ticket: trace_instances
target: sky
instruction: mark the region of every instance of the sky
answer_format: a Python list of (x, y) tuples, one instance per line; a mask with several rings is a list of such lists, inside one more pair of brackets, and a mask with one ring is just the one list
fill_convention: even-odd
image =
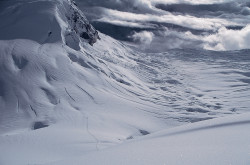
[(172, 49), (204, 49), (220, 51), (246, 49), (250, 49), (250, 0), (235, 0), (233, 1), (227, 0), (144, 0), (78, 0), (76, 2), (96, 29), (117, 39), (138, 47), (138, 49), (149, 52), (163, 52)]

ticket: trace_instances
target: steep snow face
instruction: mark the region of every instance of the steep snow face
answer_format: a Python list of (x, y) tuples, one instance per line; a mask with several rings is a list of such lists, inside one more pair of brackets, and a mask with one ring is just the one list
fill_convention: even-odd
[[(63, 122), (69, 123), (73, 125), (77, 123), (84, 123), (79, 125), (79, 129), (86, 128), (87, 123), (94, 123), (90, 125), (88, 124), (88, 130), (92, 129), (100, 134), (101, 138), (118, 142), (130, 137), (142, 135), (142, 132), (151, 132), (162, 128), (165, 124), (146, 111), (152, 110), (158, 107), (152, 103), (140, 100), (134, 93), (145, 92), (143, 84), (128, 68), (137, 65), (129, 56), (133, 56), (130, 49), (125, 48), (122, 44), (104, 35), (101, 36), (101, 42), (103, 47), (94, 48), (91, 46), (99, 37), (98, 33), (88, 22), (82, 14), (71, 1), (62, 0), (64, 1), (20, 1), (9, 6), (1, 14), (1, 19), (9, 13), (14, 13), (11, 17), (19, 20), (16, 26), (14, 21), (1, 27), (1, 30), (11, 33), (20, 28), (12, 37), (17, 36), (25, 39), (5, 40), (0, 40), (0, 73), (0, 130), (1, 134), (8, 134), (31, 130), (40, 128)], [(108, 58), (100, 58), (97, 54), (106, 50)], [(1, 39), (12, 39), (11, 36), (5, 36), (1, 31)], [(13, 29), (9, 31), (2, 28), (13, 25)], [(26, 24), (28, 22), (36, 23), (35, 28)], [(33, 29), (34, 33), (28, 34), (29, 29)], [(35, 20), (43, 17), (45, 21)], [(119, 132), (111, 136), (114, 130)], [(3, 1), (4, 6), (9, 3)], [(50, 26), (52, 22), (56, 26)], [(104, 137), (103, 133), (109, 135)], [(38, 33), (34, 32), (37, 28)], [(26, 18), (25, 15), (31, 16)]]
[[(3, 132), (17, 128), (31, 128), (32, 123), (40, 120), (44, 121), (48, 124), (61, 120), (85, 120), (85, 118), (79, 117), (88, 113), (92, 114), (97, 113), (104, 118), (104, 114), (111, 121), (112, 118), (121, 121), (124, 117), (124, 122), (130, 125), (134, 122), (139, 124), (137, 130), (145, 124), (152, 130), (154, 124), (147, 124), (143, 118), (149, 115), (145, 112), (141, 111), (139, 107), (143, 109), (154, 109), (151, 104), (150, 108), (145, 108), (152, 103), (141, 105), (143, 103), (133, 95), (131, 91), (138, 93), (142, 91), (142, 84), (128, 69), (121, 67), (123, 63), (133, 66), (125, 56), (118, 66), (112, 65), (107, 66), (106, 61), (93, 56), (86, 51), (93, 48), (88, 44), (85, 45), (85, 52), (81, 52), (75, 51), (60, 44), (47, 44), (41, 45), (33, 41), (27, 40), (11, 40), (9, 41), (1, 41), (1, 74), (0, 78), (1, 86), (1, 130)], [(137, 113), (139, 118), (134, 117), (127, 120), (130, 111)]]
[[(166, 126), (163, 122), (150, 114), (149, 111), (155, 111), (158, 107), (156, 105), (142, 101), (129, 91), (141, 94), (143, 88), (141, 81), (137, 79), (126, 67), (136, 65), (125, 55), (120, 53), (120, 57), (114, 57), (112, 62), (96, 57), (89, 53), (96, 50), (86, 42), (84, 46), (84, 52), (75, 51), (65, 45), (57, 44), (45, 44), (41, 45), (33, 41), (32, 40), (20, 40), (0, 41), (1, 60), (0, 69), (1, 74), (0, 78), (1, 82), (0, 110), (0, 160), (1, 164), (27, 164), (46, 163), (60, 160), (72, 154), (77, 156), (118, 144), (125, 140), (140, 136), (162, 129)], [(109, 42), (114, 42), (117, 51), (130, 53), (124, 49), (121, 44), (103, 35), (102, 40), (107, 42), (106, 48), (110, 51), (109, 56), (114, 51), (114, 47), (108, 47)], [(15, 154), (15, 158), (11, 157)]]
[(60, 27), (55, 17), (54, 10), (56, 3), (55, 1), (35, 1), (29, 0), (31, 1), (1, 1), (0, 4), (2, 8), (0, 15), (1, 22), (0, 27), (0, 36), (2, 40), (17, 39), (28, 39), (33, 40), (41, 44), (46, 43), (51, 43), (56, 42), (61, 40)]

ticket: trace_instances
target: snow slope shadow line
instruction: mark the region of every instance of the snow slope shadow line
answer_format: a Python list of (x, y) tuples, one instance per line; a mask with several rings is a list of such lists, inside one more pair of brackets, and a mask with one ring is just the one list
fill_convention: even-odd
[(96, 150), (99, 151), (99, 147), (98, 147), (100, 142), (98, 138), (93, 134), (90, 132), (89, 127), (89, 121), (87, 116), (86, 118), (86, 122), (87, 120), (86, 125), (86, 129), (89, 135), (93, 137), (93, 138), (96, 142)]
[(19, 98), (17, 96), (17, 106), (16, 104), (17, 108), (16, 106), (16, 112), (19, 113), (20, 107)]
[(38, 116), (38, 115), (35, 109), (30, 105), (30, 108), (35, 115), (37, 118)]
[(220, 128), (224, 127), (237, 126), (241, 125), (250, 124), (250, 120), (244, 120), (246, 121), (242, 121), (227, 123), (218, 124), (214, 125), (206, 126), (198, 128), (189, 129), (184, 131), (180, 131), (169, 133), (159, 136), (156, 137), (165, 137), (169, 136), (182, 134), (195, 132), (198, 131), (206, 130), (211, 129)]
[(74, 101), (76, 100), (68, 93), (68, 92), (65, 86), (64, 90), (65, 88), (65, 91), (70, 98)]
[(58, 101), (55, 95), (49, 90), (45, 88), (41, 88), (44, 92), (46, 95), (46, 96), (51, 104), (55, 105), (58, 104)]
[(25, 58), (21, 56), (16, 56), (14, 52), (15, 52), (16, 44), (16, 42), (14, 41), (11, 49), (10, 54), (12, 58), (14, 66), (19, 69), (21, 70), (22, 69), (27, 65), (29, 61)]
[(77, 87), (81, 90), (88, 96), (89, 96), (89, 97), (94, 103), (98, 104), (92, 95), (85, 90), (83, 88), (76, 84)]

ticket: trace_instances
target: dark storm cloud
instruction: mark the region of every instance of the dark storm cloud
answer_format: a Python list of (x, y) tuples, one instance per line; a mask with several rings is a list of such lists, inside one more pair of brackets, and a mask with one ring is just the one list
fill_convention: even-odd
[(246, 3), (229, 2), (231, 3), (208, 4), (157, 4), (156, 7), (157, 8), (170, 12), (176, 12), (182, 14), (188, 14), (197, 16), (202, 15), (221, 16), (219, 15), (226, 14), (232, 14), (230, 13), (245, 15), (250, 15), (250, 10), (248, 10), (248, 7), (250, 3), (244, 2)]
[(116, 10), (129, 12), (138, 13), (155, 13), (155, 12), (152, 8), (151, 10), (152, 6), (151, 3), (147, 0), (76, 0), (81, 6), (82, 7), (88, 8), (91, 7), (98, 7), (110, 9), (114, 9)]
[(250, 15), (250, 2), (244, 1), (217, 0), (201, 0), (198, 2), (194, 0), (102, 0), (77, 0), (77, 2), (96, 29), (117, 39), (123, 41), (133, 42), (137, 44), (139, 48), (149, 51), (163, 51), (176, 48), (201, 48), (217, 50), (244, 49), (250, 47), (249, 33)]
[(131, 23), (128, 23), (124, 25), (126, 26), (121, 25), (125, 22), (121, 22), (121, 24), (116, 24), (115, 24), (104, 22), (95, 21), (91, 23), (95, 28), (100, 30), (102, 32), (119, 40), (126, 41), (133, 41), (133, 38), (129, 37), (131, 35), (136, 32), (147, 31), (152, 31), (153, 28), (147, 27), (142, 26), (144, 25), (132, 26), (131, 27)]

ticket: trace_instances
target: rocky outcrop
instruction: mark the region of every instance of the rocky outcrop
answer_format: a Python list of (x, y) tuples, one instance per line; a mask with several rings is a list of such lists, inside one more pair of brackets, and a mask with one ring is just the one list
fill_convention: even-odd
[(71, 1), (70, 6), (70, 10), (68, 16), (67, 14), (67, 18), (74, 32), (76, 33), (82, 38), (86, 40), (88, 40), (89, 44), (92, 45), (98, 40), (96, 39), (100, 39), (100, 38), (96, 29), (89, 23), (80, 10), (76, 6), (74, 1)]
[[(91, 25), (82, 12), (77, 6), (75, 2), (71, 0), (67, 0), (69, 1), (64, 1), (60, 7), (59, 6), (58, 10), (61, 13), (57, 15), (60, 16), (60, 20), (63, 20), (67, 27), (64, 27), (64, 33), (63, 33), (65, 44), (74, 49), (78, 50), (80, 49), (79, 44), (82, 41), (87, 41), (90, 45), (94, 46), (92, 45), (100, 38), (98, 34), (98, 31)], [(62, 18), (63, 14), (65, 17)]]

